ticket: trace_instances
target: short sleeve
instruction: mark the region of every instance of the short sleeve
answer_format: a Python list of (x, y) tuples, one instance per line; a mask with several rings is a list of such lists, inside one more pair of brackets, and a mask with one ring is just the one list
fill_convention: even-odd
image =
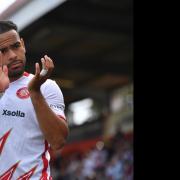
[(60, 88), (55, 81), (48, 79), (41, 87), (41, 91), (45, 99), (49, 106), (53, 111), (55, 113), (59, 116), (66, 120), (65, 114), (64, 112), (65, 108), (64, 99), (62, 92)]

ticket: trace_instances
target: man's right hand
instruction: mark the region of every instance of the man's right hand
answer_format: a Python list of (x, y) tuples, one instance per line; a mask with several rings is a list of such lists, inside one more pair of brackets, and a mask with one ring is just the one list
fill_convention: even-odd
[(0, 50), (0, 93), (4, 92), (9, 86), (10, 81), (8, 75), (8, 69), (6, 65), (3, 65), (2, 54)]

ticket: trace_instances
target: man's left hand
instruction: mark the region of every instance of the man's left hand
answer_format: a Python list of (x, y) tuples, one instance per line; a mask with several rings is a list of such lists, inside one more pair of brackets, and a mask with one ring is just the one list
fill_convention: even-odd
[[(28, 87), (28, 88), (30, 92), (34, 91), (36, 92), (40, 91), (40, 88), (43, 83), (49, 78), (54, 68), (54, 65), (52, 59), (46, 55), (45, 54), (44, 58), (41, 58), (42, 68), (41, 72), (40, 69), (39, 63), (36, 63), (35, 66), (35, 75), (31, 81), (29, 82)], [(43, 74), (42, 72), (43, 70)]]

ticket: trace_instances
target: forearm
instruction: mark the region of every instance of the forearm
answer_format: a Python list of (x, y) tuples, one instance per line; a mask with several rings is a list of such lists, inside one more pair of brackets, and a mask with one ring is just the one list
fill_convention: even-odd
[(61, 148), (64, 144), (68, 135), (68, 127), (65, 121), (56, 115), (50, 108), (46, 102), (43, 96), (39, 90), (39, 92), (35, 91), (30, 91), (31, 100), (34, 107), (39, 124), (40, 127), (43, 133), (45, 138), (49, 143), (53, 149), (57, 149)]

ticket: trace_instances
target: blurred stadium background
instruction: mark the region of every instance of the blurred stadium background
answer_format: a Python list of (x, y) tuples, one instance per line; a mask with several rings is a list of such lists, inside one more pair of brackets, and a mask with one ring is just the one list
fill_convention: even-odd
[(27, 71), (33, 73), (35, 61), (39, 61), (42, 55), (47, 54), (54, 59), (55, 67), (52, 77), (59, 85), (63, 92), (66, 106), (66, 114), (70, 128), (70, 134), (68, 138), (66, 146), (61, 150), (56, 152), (52, 152), (51, 167), (54, 180), (112, 180), (132, 180), (134, 172), (133, 159), (133, 0), (30, 0), (0, 0), (0, 20), (13, 20), (19, 27), (20, 34), (24, 38), (27, 51)]

